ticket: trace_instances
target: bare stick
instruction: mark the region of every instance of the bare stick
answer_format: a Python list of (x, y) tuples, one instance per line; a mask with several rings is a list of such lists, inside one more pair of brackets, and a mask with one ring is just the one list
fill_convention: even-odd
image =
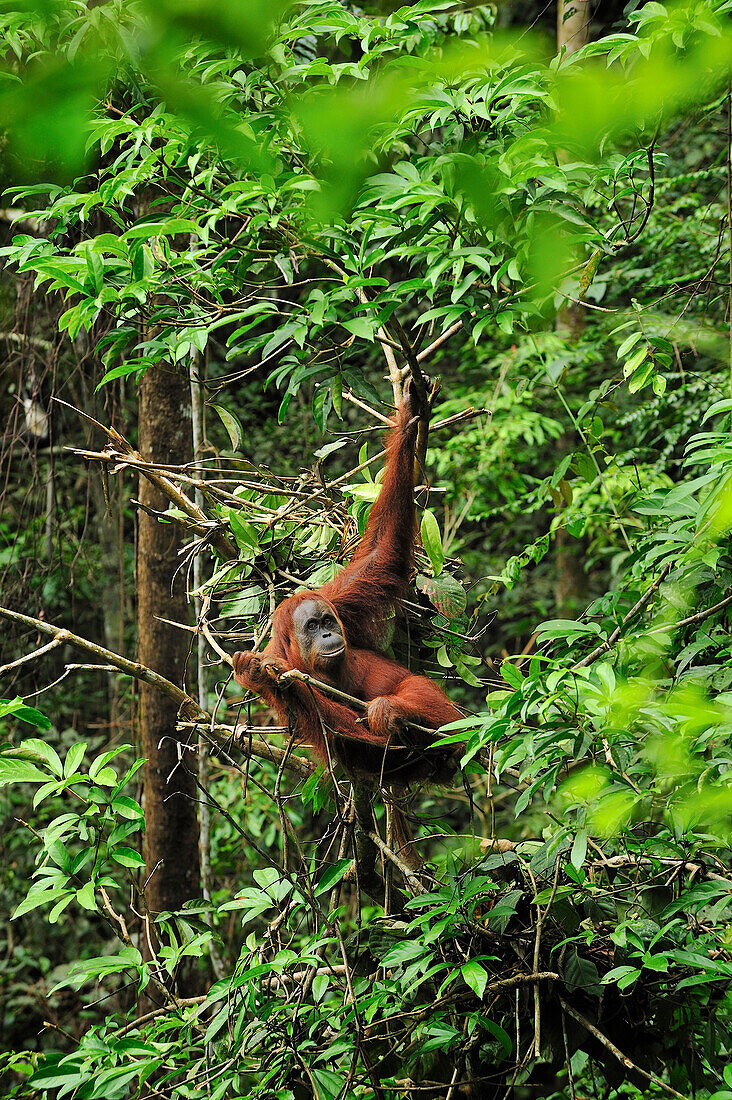
[(592, 867), (599, 868), (616, 868), (634, 866), (658, 864), (660, 866), (676, 868), (688, 871), (693, 874), (699, 874), (702, 878), (721, 883), (732, 888), (732, 872), (724, 876), (708, 870), (702, 862), (684, 860), (680, 858), (626, 854), (621, 854), (592, 862)]
[[(65, 406), (78, 414), (107, 436), (111, 445), (102, 452), (97, 453), (73, 449), (76, 453), (91, 460), (112, 462), (134, 466), (178, 508), (195, 521), (204, 525), (210, 530), (211, 523), (205, 513), (165, 475), (155, 466), (146, 461), (116, 429), (104, 425), (86, 413), (58, 398), (53, 398), (57, 403)], [(213, 530), (209, 532), (212, 542), (225, 559), (238, 557), (238, 550), (222, 531)]]
[[(367, 713), (369, 704), (332, 686), (296, 669), (292, 669), (280, 674), (277, 680), (278, 685), (283, 686), (292, 681), (302, 682), (356, 711), (363, 714)], [(404, 721), (405, 728), (429, 736), (435, 733), (434, 729), (416, 723)], [(424, 746), (425, 749), (439, 745), (439, 741), (430, 746)], [(407, 746), (392, 746), (392, 749), (401, 748), (407, 748)], [(231, 662), (231, 658), (227, 659)]]
[(676, 630), (682, 627), (700, 622), (732, 603), (732, 595), (729, 595), (714, 605), (699, 612), (693, 614), (677, 622), (651, 628), (647, 633), (652, 634), (668, 630)]
[(34, 629), (57, 640), (58, 644), (68, 643), (94, 655), (119, 670), (154, 687), (183, 708), (190, 710), (191, 716), (202, 716), (196, 701), (179, 687), (164, 677), (138, 662), (129, 660), (70, 631), (39, 619), (24, 615), (4, 607), (0, 606), (0, 617), (13, 621)]
[(449, 337), (462, 328), (462, 321), (458, 321), (449, 328), (424, 349), (416, 355), (417, 362), (421, 363), (427, 359), (444, 343), (449, 339)]
[(638, 1066), (607, 1038), (600, 1030), (569, 1004), (560, 995), (559, 1000), (566, 1013), (573, 1017), (579, 1023), (617, 1058), (628, 1070), (639, 1074), (659, 1087), (664, 1091), (678, 1100), (689, 1100), (684, 1095), (678, 1092), (660, 1078)]
[(54, 638), (53, 640), (35, 651), (28, 653), (14, 661), (6, 665), (0, 666), (0, 674), (3, 674), (20, 666), (62, 645), (64, 640), (59, 638)]
[(637, 601), (624, 617), (622, 621), (609, 637), (582, 660), (572, 666), (572, 672), (590, 664), (600, 655), (611, 648), (618, 639), (627, 624), (649, 601), (673, 567), (674, 562), (669, 562), (663, 568), (657, 578)]
[[(0, 617), (16, 622), (51, 636), (60, 644), (67, 643), (92, 654), (107, 666), (152, 686), (178, 704), (180, 717), (179, 727), (204, 726), (208, 731), (212, 740), (221, 745), (236, 743), (237, 749), (245, 755), (250, 755), (280, 763), (286, 752), (257, 738), (243, 743), (232, 727), (212, 725), (210, 715), (201, 709), (195, 699), (169, 680), (138, 662), (129, 660), (70, 631), (0, 606)], [(315, 769), (305, 758), (290, 756), (287, 761), (287, 767), (295, 773), (309, 775)], [(45, 652), (48, 647), (41, 647)]]
[[(389, 377), (392, 387), (395, 405), (399, 405), (402, 397), (402, 378), (393, 350), (397, 345), (384, 326), (380, 326), (376, 333), (376, 337), (380, 344), (387, 364)], [(356, 287), (355, 292), (362, 305), (368, 305), (370, 300), (362, 287)], [(336, 272), (345, 280), (345, 271), (330, 259), (325, 259), (326, 265)]]
[(415, 894), (423, 894), (427, 892), (426, 888), (422, 884), (419, 879), (407, 865), (381, 838), (377, 833), (372, 832), (368, 834), (372, 841), (385, 857), (397, 867), (400, 871), (413, 890)]
[(364, 411), (368, 412), (372, 416), (387, 426), (390, 426), (391, 422), (387, 416), (374, 409), (358, 398), (350, 391), (343, 392), (343, 398), (347, 400)]
[(201, 525), (211, 542), (225, 561), (238, 558), (238, 550), (223, 532), (215, 526), (203, 511), (184, 493), (178, 487), (171, 478), (160, 472), (160, 468), (146, 460), (126, 442), (122, 439), (123, 447), (107, 447), (104, 451), (98, 452), (76, 448), (72, 448), (73, 453), (89, 461), (107, 462), (119, 466), (128, 466), (139, 471), (177, 508), (184, 512), (194, 524)]

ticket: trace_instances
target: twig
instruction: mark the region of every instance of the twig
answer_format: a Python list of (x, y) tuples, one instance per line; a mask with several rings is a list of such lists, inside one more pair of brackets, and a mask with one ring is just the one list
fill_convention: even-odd
[(367, 412), (382, 423), (388, 426), (391, 424), (389, 417), (374, 409), (358, 398), (350, 391), (343, 392), (343, 398), (362, 410)]
[[(102, 898), (103, 906), (107, 914), (107, 922), (114, 930), (118, 938), (128, 947), (134, 948), (124, 917), (116, 912), (104, 887), (98, 886)], [(154, 974), (150, 972), (150, 982), (169, 1005), (177, 1007), (178, 1002), (172, 991)], [(155, 955), (151, 949), (151, 954), (154, 959)]]
[[(54, 398), (55, 402), (68, 408), (82, 417), (107, 436), (111, 445), (101, 452), (93, 452), (72, 448), (73, 453), (90, 460), (104, 462), (115, 462), (136, 468), (178, 508), (193, 520), (204, 525), (210, 529), (210, 522), (206, 514), (155, 465), (146, 461), (116, 429), (106, 426), (78, 408), (58, 398)], [(214, 530), (210, 532), (211, 542), (225, 559), (238, 558), (238, 551), (236, 547), (223, 532)]]
[(420, 363), (429, 358), (435, 350), (441, 346), (445, 342), (457, 331), (462, 328), (462, 321), (458, 321), (449, 328), (438, 337), (428, 346), (416, 355), (416, 359)]
[[(368, 703), (296, 669), (291, 669), (281, 674), (276, 682), (281, 686), (291, 681), (296, 681), (304, 683), (356, 711), (365, 714), (368, 710)], [(424, 735), (431, 736), (435, 734), (435, 729), (405, 720), (404, 725), (405, 729), (414, 731)], [(439, 747), (439, 739), (428, 746), (420, 746), (423, 750)], [(393, 749), (402, 748), (407, 749), (410, 747), (396, 745)], [(339, 736), (344, 736), (339, 730)]]
[(394, 864), (400, 871), (415, 893), (416, 894), (423, 894), (428, 892), (414, 873), (407, 865), (381, 838), (377, 833), (371, 832), (369, 837), (386, 858)]
[[(214, 526), (203, 511), (197, 507), (193, 501), (175, 485), (172, 479), (160, 472), (159, 466), (146, 460), (121, 437), (117, 438), (122, 442), (116, 446), (109, 446), (102, 451), (92, 451), (80, 448), (71, 448), (72, 453), (89, 461), (105, 462), (119, 466), (128, 466), (137, 470), (153, 484), (172, 504), (186, 515), (193, 523), (202, 527), (213, 545), (225, 561), (238, 558), (238, 549), (221, 530)], [(186, 478), (186, 482), (195, 482), (195, 479)]]
[(588, 456), (595, 467), (597, 477), (617, 522), (619, 530), (628, 551), (631, 552), (631, 546), (616, 504), (608, 486), (607, 481), (585, 431), (572, 411), (558, 383), (552, 383), (555, 392), (574, 428), (582, 441)]
[[(389, 377), (392, 387), (395, 405), (399, 405), (402, 395), (402, 385), (401, 374), (394, 353), (394, 349), (397, 345), (383, 325), (376, 330), (376, 337), (380, 344), (387, 363)], [(345, 280), (346, 272), (337, 264), (332, 259), (326, 258), (324, 263)], [(369, 305), (370, 301), (363, 287), (355, 287), (355, 293), (362, 305)]]
[[(255, 738), (245, 745), (236, 739), (234, 730), (229, 726), (222, 727), (212, 724), (210, 715), (201, 710), (196, 700), (163, 676), (136, 661), (131, 661), (72, 632), (49, 623), (0, 606), (0, 617), (19, 623), (51, 636), (60, 644), (66, 643), (93, 654), (115, 670), (131, 676), (155, 688), (179, 705), (180, 729), (190, 725), (203, 725), (209, 732), (213, 741), (221, 745), (236, 743), (239, 752), (280, 763), (286, 752)], [(313, 767), (305, 758), (289, 756), (287, 765), (289, 770), (302, 775), (312, 775)], [(222, 729), (225, 736), (216, 736), (217, 729)], [(32, 655), (38, 656), (39, 650)]]
[(732, 870), (727, 877), (709, 871), (702, 862), (685, 860), (680, 858), (623, 854), (592, 861), (591, 866), (595, 868), (617, 868), (625, 866), (658, 865), (683, 869), (687, 869), (693, 874), (699, 874), (704, 878), (724, 884), (732, 888)]
[(136, 1018), (121, 1028), (116, 1034), (116, 1039), (123, 1037), (132, 1031), (137, 1030), (147, 1023), (159, 1016), (184, 1008), (204, 1004), (209, 994), (202, 994), (194, 997), (180, 998), (177, 1002), (160, 1006)]
[(732, 603), (732, 595), (729, 595), (714, 605), (708, 608), (687, 617), (677, 622), (654, 627), (648, 630), (649, 634), (657, 633), (670, 630), (676, 630), (682, 627), (700, 622)]
[(484, 991), (484, 998), (486, 993), (499, 992), (506, 989), (513, 989), (524, 985), (537, 983), (541, 981), (562, 981), (561, 976), (555, 972), (534, 972), (529, 974), (523, 973), (517, 974), (507, 978), (499, 979), (494, 982), (487, 984)]
[(202, 713), (196, 701), (184, 691), (166, 678), (138, 662), (129, 660), (70, 631), (39, 619), (24, 615), (4, 607), (0, 606), (0, 617), (22, 624), (54, 638), (58, 644), (68, 643), (92, 654), (123, 672), (154, 687), (176, 703), (190, 712), (190, 716), (200, 717)]
[(689, 1100), (684, 1095), (678, 1092), (660, 1078), (638, 1066), (607, 1038), (600, 1030), (569, 1004), (560, 995), (559, 1000), (564, 1010), (578, 1022), (604, 1046), (629, 1070), (639, 1074), (659, 1087), (670, 1095), (680, 1100)]
[(643, 595), (639, 598), (607, 640), (602, 643), (588, 655), (572, 667), (572, 672), (590, 664), (601, 654), (611, 648), (618, 639), (627, 624), (649, 601), (673, 567), (674, 563), (670, 562), (664, 566), (656, 580), (652, 583)]
[(39, 657), (56, 648), (64, 644), (63, 639), (55, 638), (52, 641), (36, 650), (29, 653), (6, 665), (0, 666), (0, 674), (3, 674)]
[(471, 406), (466, 409), (447, 417), (432, 424), (430, 430), (433, 433), (446, 427), (465, 422), (483, 415), (492, 415), (491, 410), (484, 408), (475, 409)]
[[(545, 919), (553, 903), (557, 888), (561, 861), (558, 855), (556, 860), (554, 877), (551, 894), (546, 906), (542, 911), (537, 905), (537, 915), (533, 959), (533, 971), (537, 973), (538, 967), (542, 930)], [(534, 1051), (536, 1059), (541, 1057), (541, 1010), (538, 986), (534, 985)], [(531, 869), (527, 866), (536, 893), (536, 885)]]

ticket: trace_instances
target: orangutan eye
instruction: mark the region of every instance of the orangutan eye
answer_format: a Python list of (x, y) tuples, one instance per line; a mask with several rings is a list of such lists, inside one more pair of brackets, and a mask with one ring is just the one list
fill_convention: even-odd
[(317, 628), (317, 624), (316, 620), (312, 619), (306, 623), (306, 630), (311, 633)]

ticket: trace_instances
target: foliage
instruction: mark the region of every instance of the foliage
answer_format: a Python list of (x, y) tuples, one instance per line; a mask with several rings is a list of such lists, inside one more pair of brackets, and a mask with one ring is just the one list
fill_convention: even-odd
[[(14, 870), (2, 899), (23, 939), (6, 971), (13, 1040), (5, 1062), (7, 1095), (125, 1097), (139, 1090), (218, 1097), (456, 1096), (463, 1081), (495, 1097), (525, 1085), (535, 1095), (572, 1097), (620, 1087), (624, 1094), (730, 1096), (730, 793), (729, 490), (732, 483), (728, 354), (729, 215), (727, 118), (732, 39), (727, 1), (637, 5), (626, 27), (558, 60), (542, 39), (494, 25), (494, 10), (423, 1), (379, 17), (327, 0), (296, 4), (62, 3), (2, 13), (7, 157), (23, 226), (1, 249), (19, 283), (55, 302), (65, 348), (93, 347), (83, 380), (122, 407), (145, 370), (186, 369), (204, 387), (212, 462), (192, 467), (162, 520), (189, 526), (209, 635), (225, 650), (266, 629), (273, 601), (294, 584), (319, 582), (339, 566), (378, 492), (378, 449), (365, 443), (349, 469), (350, 409), (383, 409), (383, 367), (442, 371), (444, 403), (434, 410), (415, 599), (391, 644), (429, 670), (448, 672), (452, 692), (478, 712), (444, 734), (463, 747), (464, 792), (422, 791), (418, 825), (432, 867), (417, 875), (385, 857), (386, 891), (369, 898), (351, 870), (355, 812), (344, 781), (266, 762), (223, 739), (205, 796), (213, 815), (211, 899), (156, 917), (145, 912), (135, 751), (87, 743), (56, 720), (68, 703), (61, 686), (49, 720), (20, 698), (0, 703), (7, 862)], [(58, 929), (70, 942), (44, 950), (43, 1018), (62, 1021), (40, 1048), (22, 1034), (22, 986), (33, 951)], [(42, 528), (20, 523), (19, 490), (7, 509), (8, 567), (41, 557)], [(70, 512), (54, 588), (60, 609), (78, 557)], [(113, 467), (135, 455), (119, 430), (91, 455)], [(174, 981), (189, 958), (200, 965), (201, 995), (178, 999)], [(572, 557), (584, 582), (571, 609), (557, 593)], [(240, 705), (223, 687), (210, 695), (211, 729)], [(18, 740), (19, 721), (34, 724), (44, 737)], [(151, 1008), (134, 1018), (143, 990)], [(501, 623), (480, 617), (494, 603)]]

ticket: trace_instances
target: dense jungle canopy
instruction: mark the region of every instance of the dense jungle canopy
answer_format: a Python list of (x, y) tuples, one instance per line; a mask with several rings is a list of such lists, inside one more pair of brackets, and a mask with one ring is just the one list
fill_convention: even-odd
[[(0, 348), (0, 848), (0, 1089), (7, 1098), (274, 1100), (732, 1098), (732, 20), (732, 0), (388, 3), (380, 0), (18, 0), (0, 5)], [(442, 686), (463, 717), (428, 737), (459, 764), (451, 781), (398, 784), (351, 768), (341, 746), (326, 767), (258, 697), (232, 680), (233, 652), (265, 649), (280, 601), (336, 579), (361, 540), (384, 475), (383, 435), (406, 391), (415, 399), (417, 547), (408, 593), (378, 639), (379, 652)], [(307, 673), (280, 690), (305, 703), (325, 690)], [(395, 725), (394, 752), (420, 731)], [(360, 716), (374, 693), (347, 699)]]

